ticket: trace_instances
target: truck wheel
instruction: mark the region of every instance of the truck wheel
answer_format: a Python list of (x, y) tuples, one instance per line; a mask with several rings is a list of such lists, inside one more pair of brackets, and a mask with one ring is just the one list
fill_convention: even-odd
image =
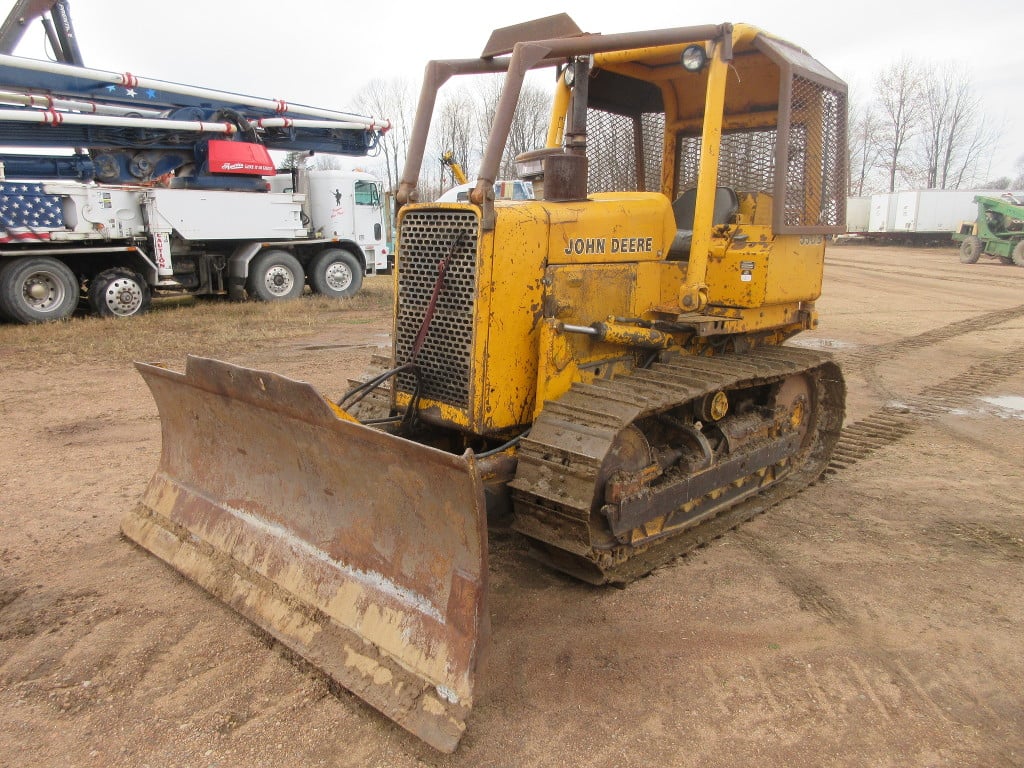
[(317, 255), (310, 264), (310, 282), (314, 292), (333, 298), (350, 297), (358, 292), (362, 283), (362, 268), (355, 256), (343, 249), (326, 249)]
[(71, 270), (60, 261), (47, 257), (29, 257), (18, 259), (4, 266), (0, 272), (0, 314), (13, 321), (26, 324), (62, 320), (68, 318), (76, 309), (80, 293), (79, 281)]
[(128, 317), (145, 313), (151, 304), (151, 297), (149, 287), (142, 276), (128, 268), (111, 268), (100, 273), (90, 282), (88, 291), (90, 304), (94, 312), (101, 317)]
[(1015, 245), (1012, 252), (1012, 260), (1015, 265), (1022, 267), (1024, 267), (1024, 240), (1020, 240)]
[(976, 236), (968, 236), (962, 242), (960, 248), (960, 262), (967, 264), (972, 264), (978, 261), (982, 252), (982, 241)]
[(262, 251), (254, 257), (250, 265), (247, 286), (249, 295), (261, 301), (271, 301), (295, 298), (302, 294), (305, 282), (305, 277), (301, 264), (290, 252), (272, 249)]

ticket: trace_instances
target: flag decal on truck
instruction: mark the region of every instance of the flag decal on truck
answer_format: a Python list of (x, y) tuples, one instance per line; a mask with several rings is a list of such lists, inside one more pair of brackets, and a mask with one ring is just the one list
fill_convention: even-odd
[(47, 194), (43, 191), (43, 185), (38, 183), (26, 183), (4, 182), (0, 184), (0, 224), (3, 228), (3, 232), (0, 236), (0, 243), (40, 240), (49, 240), (51, 231), (64, 228), (63, 213), (59, 196)]

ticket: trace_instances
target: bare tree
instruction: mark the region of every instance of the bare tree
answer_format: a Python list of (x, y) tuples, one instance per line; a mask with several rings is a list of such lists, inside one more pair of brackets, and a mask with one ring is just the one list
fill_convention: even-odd
[(897, 175), (911, 176), (906, 164), (908, 144), (919, 129), (924, 110), (924, 100), (922, 96), (920, 67), (914, 60), (904, 57), (882, 72), (876, 81), (875, 89), (876, 97), (882, 112), (883, 140), (880, 146), (880, 154), (888, 173), (888, 187), (890, 192), (895, 191)]
[(293, 150), (287, 152), (279, 167), (285, 170), (292, 170), (298, 168), (305, 167), (306, 162), (310, 155), (307, 150), (297, 151)]
[(389, 190), (397, 189), (408, 148), (409, 137), (414, 117), (416, 102), (411, 84), (403, 78), (398, 78), (387, 81), (377, 78), (366, 84), (357, 94), (353, 102), (353, 109), (376, 118), (391, 120), (391, 129), (382, 136), (380, 149), (384, 159), (386, 182)]
[(331, 154), (325, 154), (317, 153), (313, 158), (314, 167), (318, 170), (343, 170), (351, 164), (343, 161), (341, 157)]
[(471, 153), (477, 151), (475, 139), (475, 123), (478, 106), (474, 101), (472, 94), (463, 87), (446, 94), (436, 115), (432, 128), (432, 145), (437, 158), (450, 151), (468, 176), (472, 174)]
[[(509, 179), (515, 175), (515, 158), (523, 152), (543, 147), (546, 141), (551, 108), (551, 96), (546, 90), (532, 82), (525, 81), (522, 88), (499, 169), (498, 175)], [(477, 139), (482, 153), (487, 141), (503, 88), (504, 77), (499, 75), (480, 79), (476, 89), (478, 105), (476, 120)]]
[(964, 67), (947, 63), (934, 69), (925, 77), (923, 87), (924, 109), (923, 116), (922, 153), (925, 165), (925, 183), (928, 188), (958, 188), (962, 183), (973, 181), (979, 164), (994, 144), (996, 136), (986, 129), (980, 97), (976, 93), (969, 74)]
[(849, 157), (848, 194), (852, 196), (861, 196), (873, 192), (872, 175), (878, 166), (881, 153), (883, 126), (876, 105), (869, 103), (862, 107), (851, 96), (848, 114), (848, 134), (849, 140), (848, 149)]
[(475, 98), (477, 105), (477, 111), (475, 117), (475, 128), (477, 145), (482, 149), (486, 146), (503, 87), (504, 75), (489, 75), (478, 78), (474, 84), (475, 88)]
[(546, 141), (551, 109), (551, 97), (548, 92), (535, 84), (528, 81), (523, 84), (518, 104), (513, 119), (505, 149), (499, 174), (506, 178), (515, 178), (515, 159), (520, 153), (543, 147)]

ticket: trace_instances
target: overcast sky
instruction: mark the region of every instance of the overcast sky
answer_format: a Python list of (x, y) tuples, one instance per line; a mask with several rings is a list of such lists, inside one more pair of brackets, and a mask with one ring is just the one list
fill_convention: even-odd
[[(608, 33), (725, 22), (751, 23), (801, 46), (850, 83), (853, 99), (868, 99), (874, 75), (904, 54), (929, 62), (957, 61), (968, 67), (984, 100), (986, 117), (1002, 128), (1003, 139), (992, 159), (990, 177), (1013, 174), (1015, 160), (1024, 154), (1024, 4), (995, 0), (980, 4), (934, 0), (865, 0), (850, 3), (728, 0), (702, 11), (695, 3), (582, 4), (573, 12), (568, 6), (536, 1), (454, 3), (418, 2), (333, 2), (326, 0), (230, 3), (193, 0), (71, 0), (72, 14), (86, 66), (329, 108), (346, 109), (355, 93), (373, 77), (407, 77), (417, 91), (427, 59), (477, 57), (492, 29), (567, 10), (585, 32)], [(42, 31), (37, 22), (27, 33), (17, 54), (45, 59)]]

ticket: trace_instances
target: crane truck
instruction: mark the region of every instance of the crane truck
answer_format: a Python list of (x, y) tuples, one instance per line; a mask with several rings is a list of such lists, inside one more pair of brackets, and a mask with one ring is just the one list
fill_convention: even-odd
[[(847, 86), (805, 50), (751, 26), (728, 23), (629, 33), (585, 34), (565, 14), (494, 31), (478, 59), (434, 61), (427, 67), (400, 188), (392, 364), (336, 399), (281, 375), (191, 356), (183, 371), (139, 363), (161, 414), (163, 445), (159, 466), (140, 503), (122, 520), (122, 531), (404, 727), (441, 751), (455, 750), (478, 696), (477, 666), (488, 637), (488, 515), (505, 515), (542, 562), (592, 584), (627, 583), (801, 490), (820, 476), (839, 437), (846, 399), (842, 372), (828, 355), (784, 343), (818, 324), (826, 236), (844, 231)], [(415, 193), (437, 91), (449, 77), (497, 72), (506, 76), (475, 187), (466, 203), (416, 202)], [(495, 200), (493, 186), (525, 75), (542, 66), (558, 72), (547, 146), (519, 156), (521, 174), (538, 189), (535, 200)], [(384, 381), (390, 386), (383, 413), (362, 412), (361, 407)]]
[[(374, 150), (388, 123), (358, 115), (85, 68), (73, 36), (66, 0), (52, 4), (62, 21), (45, 27), (58, 53), (57, 63), (0, 55), (0, 146), (65, 154), (0, 153), (0, 318), (26, 323), (67, 318), (82, 301), (100, 316), (131, 316), (147, 310), (152, 294), (215, 294), (271, 300), (295, 297), (308, 285), (317, 293), (340, 298), (358, 292), (364, 273), (386, 271), (389, 263), (381, 185), (370, 173), (299, 169), (279, 178), (270, 150), (361, 157)], [(27, 4), (40, 14), (47, 3), (20, 3), (0, 30), (0, 50), (8, 51), (23, 31)]]

